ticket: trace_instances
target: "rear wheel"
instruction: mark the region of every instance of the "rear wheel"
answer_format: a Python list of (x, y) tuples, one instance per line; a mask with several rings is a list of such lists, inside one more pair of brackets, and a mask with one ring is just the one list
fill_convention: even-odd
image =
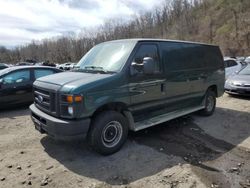
[(128, 123), (126, 118), (120, 113), (113, 111), (105, 111), (107, 112), (103, 112), (96, 116), (96, 117), (91, 125), (91, 128), (88, 134), (88, 141), (91, 147), (100, 154), (107, 155), (114, 153), (120, 150), (120, 149), (125, 142), (127, 137), (128, 131)]
[(215, 109), (216, 105), (216, 95), (212, 90), (208, 90), (206, 93), (205, 100), (205, 107), (204, 109), (200, 111), (200, 114), (204, 116), (208, 116), (212, 115)]

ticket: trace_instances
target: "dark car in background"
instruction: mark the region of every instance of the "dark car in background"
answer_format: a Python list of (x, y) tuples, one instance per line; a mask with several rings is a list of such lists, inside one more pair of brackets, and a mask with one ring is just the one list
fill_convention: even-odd
[(4, 69), (5, 70), (0, 70), (0, 109), (6, 108), (18, 104), (28, 104), (32, 102), (33, 101), (32, 86), (33, 82), (38, 78), (49, 75), (57, 73), (62, 72), (61, 70), (55, 68), (40, 66), (15, 66), (17, 67), (12, 67)]
[(0, 63), (0, 70), (8, 68), (8, 66), (6, 64), (2, 63)]
[(231, 95), (239, 95), (250, 96), (250, 65), (247, 65), (246, 67), (236, 74), (228, 79), (225, 84), (225, 92)]

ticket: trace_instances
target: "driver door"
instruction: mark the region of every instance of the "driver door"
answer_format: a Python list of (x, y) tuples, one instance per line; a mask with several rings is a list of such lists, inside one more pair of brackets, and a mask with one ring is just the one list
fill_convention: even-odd
[(152, 111), (160, 107), (161, 100), (165, 95), (165, 79), (164, 79), (162, 67), (159, 54), (158, 45), (157, 43), (141, 43), (138, 47), (136, 52), (131, 63), (142, 64), (144, 57), (151, 57), (154, 61), (156, 65), (156, 69), (155, 73), (151, 75), (147, 75), (142, 72), (144, 71), (138, 71), (138, 73), (134, 75), (130, 75), (129, 85), (129, 89), (131, 98), (131, 106), (130, 110), (135, 114), (139, 113), (139, 114), (143, 111), (148, 111), (146, 112)]
[(4, 106), (8, 107), (8, 105), (20, 103), (26, 103), (32, 100), (32, 82), (30, 74), (30, 70), (18, 70), (13, 72), (12, 72), (5, 75), (1, 78), (2, 82), (1, 81), (0, 96), (0, 104)]

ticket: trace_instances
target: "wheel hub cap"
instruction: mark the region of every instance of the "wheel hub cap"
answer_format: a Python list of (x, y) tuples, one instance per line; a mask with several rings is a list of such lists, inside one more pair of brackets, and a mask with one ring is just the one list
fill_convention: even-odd
[(122, 133), (122, 125), (117, 121), (111, 121), (105, 126), (102, 132), (102, 143), (107, 147), (112, 147), (119, 143), (120, 139), (121, 141)]

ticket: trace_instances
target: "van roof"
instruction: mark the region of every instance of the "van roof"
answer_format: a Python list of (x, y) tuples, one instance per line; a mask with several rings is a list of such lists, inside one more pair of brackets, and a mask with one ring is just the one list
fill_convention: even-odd
[(173, 42), (182, 43), (197, 44), (203, 45), (214, 46), (218, 47), (218, 45), (209, 44), (205, 43), (197, 42), (188, 41), (176, 40), (164, 39), (148, 38), (132, 38), (130, 39), (123, 39), (108, 41), (106, 42), (113, 42), (128, 41), (143, 42)]

